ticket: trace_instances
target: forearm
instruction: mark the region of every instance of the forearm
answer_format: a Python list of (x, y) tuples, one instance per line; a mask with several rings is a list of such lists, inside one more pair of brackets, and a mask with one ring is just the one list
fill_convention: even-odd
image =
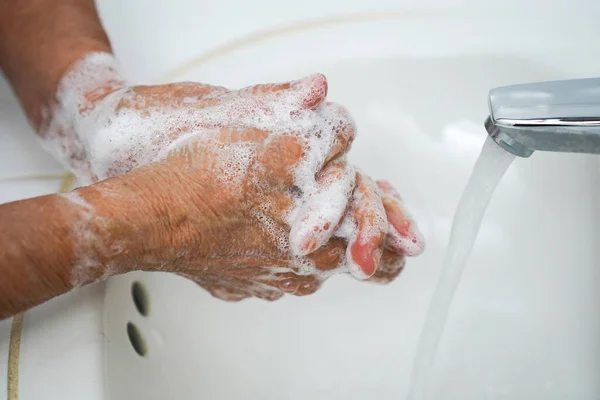
[(0, 319), (33, 306), (69, 290), (71, 286), (69, 268), (74, 262), (74, 249), (71, 242), (71, 225), (77, 218), (77, 211), (68, 207), (60, 207), (66, 202), (56, 194), (0, 205)]
[[(181, 204), (177, 199), (178, 192), (173, 190), (173, 185), (180, 185), (181, 175), (160, 164), (150, 164), (119, 177), (103, 181), (91, 186), (83, 187), (66, 194), (56, 194), (0, 205), (0, 319), (6, 318), (80, 286), (100, 281), (111, 276), (136, 270), (155, 271), (174, 271), (189, 251), (195, 252), (194, 265), (198, 268), (206, 267), (212, 246), (202, 240), (212, 228), (206, 215), (210, 215), (210, 210), (201, 206), (202, 201), (196, 200), (189, 204)], [(189, 248), (190, 239), (194, 245)]]
[(0, 0), (0, 66), (11, 83), (27, 114), (34, 126), (38, 129), (46, 122), (48, 111), (54, 106), (56, 93), (60, 80), (74, 63), (89, 52), (111, 52), (110, 44), (99, 20), (93, 0)]
[[(0, 205), (0, 320), (67, 292), (76, 287), (99, 281), (111, 275), (127, 272), (134, 267), (140, 268), (144, 262), (143, 251), (145, 243), (151, 243), (155, 221), (146, 207), (140, 206), (138, 189), (123, 181), (117, 180), (79, 189), (67, 194), (51, 195)], [(140, 226), (140, 221), (146, 221), (147, 225)]]

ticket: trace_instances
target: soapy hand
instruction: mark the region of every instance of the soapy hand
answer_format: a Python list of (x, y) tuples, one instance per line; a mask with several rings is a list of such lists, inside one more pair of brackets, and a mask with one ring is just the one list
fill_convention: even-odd
[[(335, 273), (348, 272), (357, 278), (387, 283), (399, 274), (404, 264), (404, 255), (418, 255), (423, 250), (423, 239), (404, 209), (398, 193), (387, 183), (374, 181), (347, 163), (346, 155), (356, 134), (354, 124), (344, 107), (326, 102), (327, 84), (325, 77), (317, 75), (289, 83), (258, 85), (236, 91), (195, 83), (128, 87), (108, 61), (96, 54), (94, 62), (81, 65), (77, 73), (65, 77), (58, 94), (58, 104), (43, 131), (47, 146), (60, 154), (82, 182), (93, 182), (135, 171), (115, 180), (115, 184), (129, 183), (141, 187), (140, 202), (160, 216), (152, 240), (144, 240), (142, 269), (174, 272), (195, 281), (219, 298), (237, 300), (252, 296), (275, 300), (285, 293), (304, 295), (314, 292), (326, 278)], [(82, 81), (81, 76), (95, 77)]]

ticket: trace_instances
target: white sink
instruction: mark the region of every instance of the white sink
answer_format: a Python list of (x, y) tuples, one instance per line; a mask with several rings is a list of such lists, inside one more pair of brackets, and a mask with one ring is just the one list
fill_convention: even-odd
[[(317, 294), (303, 298), (287, 297), (273, 303), (253, 299), (229, 304), (213, 298), (190, 281), (164, 274), (137, 273), (115, 278), (93, 290), (105, 290), (103, 341), (89, 342), (104, 354), (103, 396), (112, 399), (402, 399), (406, 394), (413, 356), (445, 249), (454, 209), (486, 136), (482, 123), (487, 115), (487, 90), (503, 84), (594, 76), (600, 69), (600, 54), (590, 52), (592, 33), (576, 24), (566, 25), (550, 21), (485, 19), (453, 16), (387, 14), (307, 26), (256, 39), (203, 57), (169, 77), (173, 80), (194, 80), (236, 88), (257, 82), (289, 80), (320, 71), (329, 77), (329, 98), (349, 107), (360, 130), (350, 157), (373, 177), (389, 179), (397, 186), (427, 239), (428, 247), (423, 256), (409, 260), (403, 274), (388, 287), (363, 283), (344, 276), (332, 277)], [(438, 355), (433, 382), (436, 399), (596, 399), (600, 397), (600, 255), (596, 249), (600, 239), (600, 168), (596, 156), (536, 153), (529, 159), (517, 159), (506, 175), (492, 201), (456, 297)], [(136, 295), (147, 308), (144, 317), (131, 298), (134, 281), (142, 288)]]
[[(330, 99), (345, 104), (356, 118), (360, 133), (350, 157), (373, 176), (387, 178), (397, 186), (416, 217), (429, 243), (425, 255), (411, 261), (399, 279), (387, 287), (365, 284), (343, 276), (333, 278), (316, 294), (307, 298), (287, 297), (273, 304), (254, 299), (231, 305), (214, 299), (193, 284), (177, 277), (154, 274), (134, 274), (109, 281), (106, 295), (107, 387), (112, 398), (263, 399), (401, 399), (405, 395), (417, 340), (447, 242), (453, 211), (486, 135), (482, 123), (487, 114), (486, 96), (489, 89), (502, 84), (590, 76), (600, 70), (600, 56), (581, 52), (588, 46), (586, 32), (538, 23), (429, 16), (420, 18), (389, 15), (312, 27), (265, 38), (199, 59), (170, 78), (178, 80), (198, 80), (237, 88), (256, 82), (286, 80), (321, 71), (329, 77)], [(436, 398), (487, 399), (596, 399), (600, 394), (600, 296), (598, 237), (599, 163), (595, 156), (536, 153), (528, 160), (516, 160), (496, 192), (455, 300), (437, 361), (434, 379)], [(131, 285), (135, 280), (145, 286), (149, 305), (148, 317), (140, 316), (131, 300)], [(125, 326), (131, 320), (145, 340), (146, 356), (140, 357), (131, 347)]]

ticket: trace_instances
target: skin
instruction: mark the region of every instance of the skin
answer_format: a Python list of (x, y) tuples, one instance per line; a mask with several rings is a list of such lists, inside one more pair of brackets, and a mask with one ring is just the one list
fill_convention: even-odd
[[(325, 77), (316, 75), (300, 81), (252, 86), (238, 91), (196, 83), (181, 83), (153, 86), (130, 86), (123, 80), (113, 78), (86, 92), (76, 108), (68, 111), (82, 118), (98, 109), (109, 110), (114, 124), (124, 123), (118, 117), (125, 112), (138, 118), (159, 117), (183, 110), (189, 115), (164, 132), (166, 154), (146, 164), (129, 155), (109, 159), (109, 169), (99, 173), (94, 163), (97, 150), (79, 141), (79, 132), (63, 127), (52, 132), (48, 111), (58, 108), (57, 95), (62, 77), (90, 52), (110, 52), (110, 45), (98, 19), (92, 0), (65, 0), (59, 3), (45, 0), (0, 0), (0, 64), (32, 123), (41, 136), (53, 135), (69, 145), (64, 160), (80, 179), (95, 183), (64, 195), (51, 195), (0, 205), (0, 318), (8, 317), (82, 285), (134, 270), (173, 272), (191, 279), (220, 299), (235, 301), (254, 296), (273, 301), (286, 293), (301, 295), (313, 293), (332, 272), (343, 271), (350, 258), (371, 281), (386, 283), (397, 277), (404, 265), (404, 255), (412, 255), (398, 238), (416, 241), (416, 230), (404, 211), (398, 193), (386, 182), (374, 182), (347, 163), (346, 156), (356, 133), (353, 123), (342, 107), (326, 102), (327, 84)], [(277, 134), (249, 123), (247, 114), (228, 113), (227, 120), (215, 123), (199, 117), (216, 107), (226, 109), (239, 100), (254, 105), (246, 113), (266, 112), (284, 97), (298, 104), (291, 114), (318, 116), (337, 111), (341, 117), (331, 130), (332, 144), (312, 170), (317, 195), (334, 189), (336, 182), (349, 182), (348, 200), (340, 212), (314, 224), (305, 188), (296, 187), (294, 172), (309, 153), (309, 144), (303, 139), (307, 133), (300, 130)], [(226, 180), (221, 152), (235, 149), (241, 144), (254, 149), (247, 165), (235, 183)], [(289, 216), (297, 203), (308, 204), (305, 217), (291, 224)], [(339, 237), (337, 229), (344, 225), (354, 227), (355, 237)], [(311, 271), (300, 270), (299, 260), (309, 260), (314, 267)]]

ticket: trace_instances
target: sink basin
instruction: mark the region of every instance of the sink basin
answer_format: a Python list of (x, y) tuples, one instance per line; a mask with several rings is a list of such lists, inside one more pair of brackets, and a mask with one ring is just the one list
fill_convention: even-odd
[[(174, 73), (171, 80), (197, 80), (236, 88), (257, 82), (290, 80), (318, 71), (328, 75), (331, 99), (349, 107), (360, 130), (350, 158), (372, 176), (392, 180), (413, 212), (429, 244), (424, 256), (409, 260), (401, 277), (388, 286), (369, 285), (344, 276), (333, 277), (318, 293), (306, 298), (287, 297), (273, 304), (254, 299), (231, 305), (215, 299), (185, 279), (157, 274), (133, 274), (109, 281), (105, 300), (107, 388), (112, 398), (295, 399), (401, 399), (406, 393), (416, 344), (446, 246), (453, 212), (486, 135), (482, 122), (487, 115), (486, 95), (490, 88), (512, 83), (591, 76), (600, 69), (600, 56), (579, 57), (586, 43), (583, 32), (512, 21), (426, 16), (420, 18), (392, 15), (333, 21), (248, 40), (226, 50), (205, 55)], [(528, 160), (518, 159), (507, 173), (492, 202), (451, 311), (434, 372), (435, 398), (488, 399), (530, 399), (534, 398), (591, 399), (600, 396), (600, 357), (598, 219), (599, 163), (595, 156), (538, 153)], [(148, 316), (139, 315), (131, 296), (133, 283), (143, 286)], [(139, 356), (132, 347), (126, 328), (128, 322), (135, 324), (134, 343), (143, 339), (145, 356)]]
[[(542, 19), (518, 22), (513, 19), (428, 15), (404, 15), (400, 13), (357, 17), (308, 24), (246, 39), (224, 49), (203, 55), (170, 75), (168, 80), (194, 80), (236, 88), (259, 82), (289, 80), (320, 71), (329, 78), (329, 99), (344, 104), (355, 117), (359, 131), (350, 158), (371, 176), (393, 181), (417, 220), (429, 246), (421, 257), (408, 260), (406, 269), (396, 281), (386, 286), (363, 283), (346, 276), (332, 277), (317, 294), (302, 299), (289, 296), (273, 303), (252, 299), (230, 304), (213, 298), (196, 285), (180, 277), (157, 273), (134, 273), (114, 278), (92, 290), (105, 293), (98, 306), (103, 317), (102, 340), (90, 341), (103, 355), (102, 397), (113, 399), (402, 399), (406, 394), (416, 345), (446, 247), (454, 210), (487, 134), (482, 124), (487, 114), (486, 96), (490, 87), (532, 81), (589, 77), (600, 71), (600, 55), (589, 51), (592, 32), (581, 26)], [(597, 248), (600, 238), (600, 165), (596, 156), (536, 153), (529, 159), (516, 159), (495, 193), (455, 299), (441, 343), (432, 381), (435, 399), (597, 399), (600, 395), (600, 255)]]

